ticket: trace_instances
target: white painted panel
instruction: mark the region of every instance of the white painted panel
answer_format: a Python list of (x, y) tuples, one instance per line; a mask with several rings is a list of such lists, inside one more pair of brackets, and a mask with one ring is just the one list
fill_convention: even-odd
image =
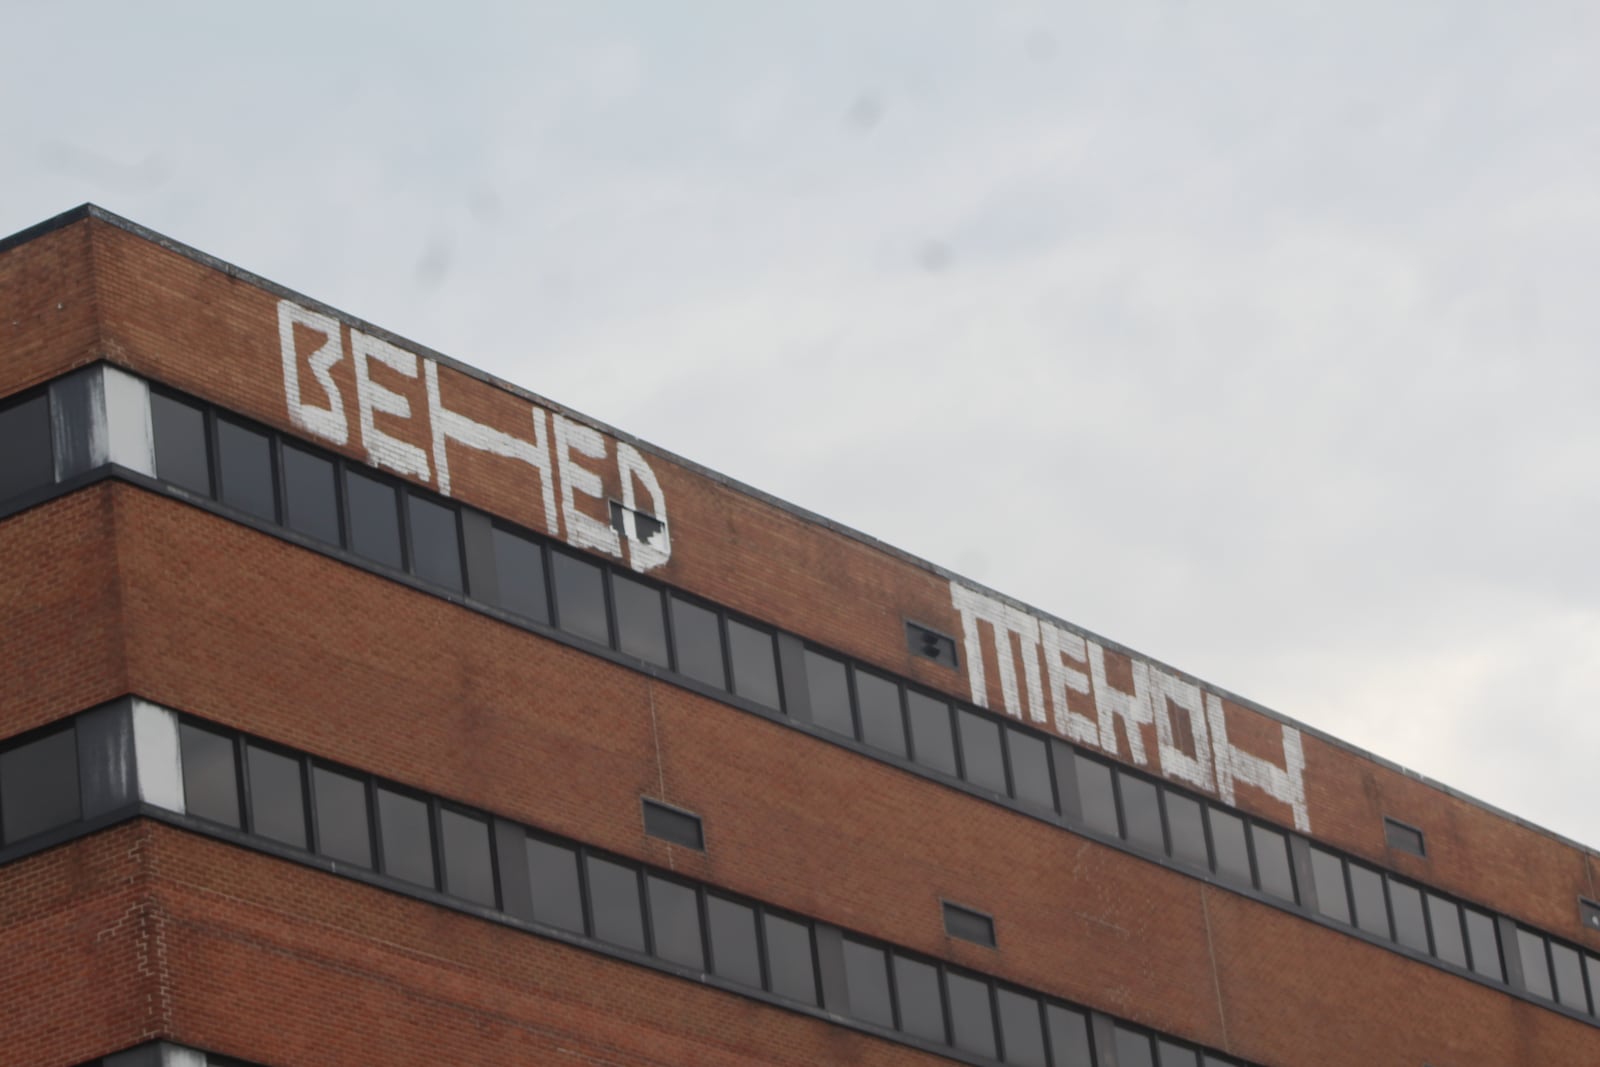
[(141, 800), (158, 807), (178, 813), (185, 811), (177, 718), (175, 712), (136, 698), (133, 702), (133, 725), (136, 769)]
[(104, 365), (102, 369), (107, 451), (109, 461), (143, 474), (155, 476), (154, 442), (151, 421), (148, 386), (145, 381), (113, 366)]
[(161, 1067), (208, 1067), (209, 1060), (206, 1054), (200, 1051), (164, 1043), (161, 1047)]

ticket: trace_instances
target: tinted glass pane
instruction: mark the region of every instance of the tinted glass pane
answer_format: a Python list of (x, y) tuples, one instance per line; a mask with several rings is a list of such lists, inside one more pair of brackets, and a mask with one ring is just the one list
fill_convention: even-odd
[(1438, 958), (1461, 967), (1467, 967), (1467, 959), (1461, 927), (1461, 912), (1455, 903), (1428, 893), (1426, 901), (1433, 939), (1433, 951)]
[(580, 934), (585, 932), (577, 853), (573, 849), (530, 837), (527, 841), (527, 862), (531, 888), (533, 914), (536, 921)]
[(640, 951), (645, 951), (644, 929), (637, 873), (634, 869), (589, 855), (587, 859), (588, 885), (595, 937), (619, 946)]
[(445, 892), (490, 908), (497, 905), (490, 845), (490, 829), (487, 821), (442, 807), (440, 814), (440, 827), (444, 864)]
[(236, 828), (241, 826), (235, 748), (231, 738), (181, 722), (179, 736), (186, 809), (188, 813)]
[(1553, 999), (1549, 967), (1545, 954), (1545, 938), (1525, 930), (1518, 929), (1516, 942), (1527, 992), (1546, 999)]
[(1032, 1067), (1049, 1067), (1045, 1049), (1039, 1001), (1035, 998), (1004, 989), (998, 989), (996, 994), (1004, 1057), (1004, 1062)]
[(1157, 787), (1152, 783), (1118, 771), (1116, 777), (1121, 794), (1122, 808), (1127, 840), (1151, 852), (1161, 853), (1165, 852)]
[(276, 521), (275, 494), (270, 440), (267, 435), (220, 417), (217, 422), (218, 464), (221, 502), (269, 521)]
[(1079, 802), (1085, 823), (1089, 828), (1110, 836), (1121, 836), (1117, 817), (1111, 768), (1103, 763), (1075, 754), (1074, 758)]
[(851, 712), (845, 664), (807, 649), (804, 657), (812, 720), (817, 725), (846, 736), (855, 737), (855, 732)]
[(297, 848), (308, 848), (301, 762), (297, 759), (253, 745), (247, 745), (247, 758), (252, 832)]
[(650, 907), (654, 954), (664, 960), (699, 971), (705, 970), (697, 894), (691, 887), (651, 876), (647, 878), (647, 890)]
[(349, 546), (355, 553), (375, 562), (398, 569), (402, 566), (397, 492), (394, 487), (358, 471), (347, 468), (345, 483), (349, 524)]
[(900, 1019), (900, 1029), (909, 1034), (940, 1043), (946, 1042), (937, 970), (931, 965), (896, 955), (893, 960), (896, 993)]
[(12, 843), (49, 829), (76, 821), (81, 816), (75, 730), (69, 727), (33, 740), (0, 754), (0, 841)]
[(430, 888), (436, 888), (431, 835), (427, 805), (420, 799), (379, 787), (376, 791), (384, 871), (392, 876)]
[(1151, 1040), (1148, 1035), (1117, 1025), (1115, 1029), (1115, 1045), (1118, 1067), (1153, 1067), (1154, 1063)]
[(1400, 944), (1427, 953), (1429, 949), (1421, 892), (1417, 888), (1391, 879), (1388, 885), (1396, 939)]
[(1054, 812), (1055, 804), (1049, 766), (1048, 748), (1044, 740), (1014, 729), (1007, 729), (1006, 734), (1014, 792), (1017, 800), (1037, 810)]
[(157, 475), (162, 479), (202, 495), (210, 496), (211, 490), (203, 412), (199, 408), (152, 391), (150, 397)]
[(882, 950), (847, 939), (842, 943), (850, 1016), (887, 1028), (894, 1027), (887, 973), (887, 957)]
[(703, 827), (700, 819), (691, 813), (683, 812), (646, 800), (643, 805), (643, 819), (646, 832), (651, 835), (683, 846), (700, 850), (704, 849)]
[(1215, 808), (1210, 808), (1208, 812), (1218, 875), (1242, 885), (1251, 885), (1252, 881), (1248, 856), (1244, 823), (1240, 818)]
[(1600, 1015), (1600, 958), (1585, 953), (1584, 958), (1584, 964), (1589, 986), (1592, 1004), (1590, 1010), (1591, 1014)]
[(949, 704), (908, 688), (906, 692), (907, 709), (913, 757), (918, 763), (954, 777), (958, 775), (954, 734)]
[(1310, 851), (1312, 872), (1316, 893), (1318, 910), (1324, 915), (1339, 922), (1347, 924), (1351, 923), (1348, 895), (1344, 881), (1343, 864), (1338, 857), (1313, 847)]
[(458, 591), (464, 590), (457, 512), (451, 508), (413, 493), (407, 493), (407, 502), (411, 544), (411, 570), (418, 578)]
[(906, 740), (900, 710), (899, 687), (893, 682), (862, 670), (855, 670), (854, 676), (862, 729), (862, 740), (873, 747), (902, 756), (907, 754)]
[(1260, 889), (1264, 892), (1290, 902), (1296, 900), (1287, 839), (1282, 833), (1251, 823), (1250, 831), (1255, 852), (1256, 866)]
[(48, 395), (42, 393), (22, 402), (0, 407), (0, 501), (24, 491), (53, 483), (54, 469)]
[(1391, 847), (1422, 857), (1425, 853), (1423, 834), (1419, 830), (1395, 822), (1386, 818), (1384, 822), (1386, 843)]
[(1354, 862), (1346, 864), (1356, 925), (1367, 932), (1385, 938), (1391, 938), (1392, 934), (1386, 909), (1382, 876), (1377, 872)]
[(1054, 1067), (1094, 1067), (1087, 1017), (1080, 1012), (1052, 1004), (1046, 1004), (1046, 1020)]
[(662, 667), (670, 667), (666, 632), (665, 607), (662, 592), (658, 589), (621, 574), (613, 574), (612, 585), (618, 635), (618, 646), (621, 651)]
[(707, 909), (713, 974), (755, 988), (761, 988), (759, 953), (754, 909), (742, 904), (707, 894)]
[(551, 575), (555, 593), (557, 623), (562, 630), (603, 645), (610, 644), (601, 567), (595, 564), (564, 552), (555, 551), (550, 554)]
[(943, 907), (946, 930), (950, 935), (990, 947), (994, 947), (996, 943), (993, 920), (989, 916), (946, 902)]
[(334, 462), (286, 443), (280, 453), (283, 466), (285, 522), (290, 528), (330, 544), (340, 544), (340, 536)]
[(1566, 1007), (1585, 1012), (1589, 1010), (1588, 1000), (1585, 990), (1580, 954), (1571, 947), (1552, 941), (1549, 946), (1557, 1000)]
[(1166, 1040), (1158, 1039), (1157, 1044), (1160, 1067), (1197, 1067), (1198, 1061), (1198, 1056), (1196, 1051)]
[(952, 1043), (958, 1048), (992, 1058), (996, 1057), (994, 1019), (990, 1002), (988, 984), (955, 972), (946, 972), (946, 987), (949, 1003)]
[(964, 776), (970, 783), (1002, 795), (1008, 794), (1001, 737), (1000, 724), (992, 720), (958, 708), (957, 719)]
[(1172, 855), (1180, 861), (1200, 869), (1209, 869), (1209, 864), (1201, 804), (1194, 799), (1168, 791), (1163, 791)]
[(1501, 960), (1498, 935), (1494, 919), (1490, 916), (1471, 908), (1462, 907), (1462, 912), (1466, 928), (1471, 967), (1476, 973), (1500, 982), (1506, 981)]
[(816, 980), (812, 951), (810, 928), (806, 925), (769, 913), (764, 915), (764, 927), (771, 991), (778, 995), (812, 1004), (817, 1004)]
[(679, 673), (719, 688), (726, 688), (727, 682), (717, 616), (711, 611), (673, 596), (670, 605), (677, 669)]
[(495, 526), (492, 532), (498, 588), (489, 599), (506, 610), (541, 623), (549, 623), (548, 601), (541, 546), (529, 539)]
[(313, 767), (312, 773), (319, 852), (331, 858), (368, 868), (372, 866), (368, 803), (364, 781), (321, 767)]
[(729, 649), (732, 666), (734, 692), (774, 710), (781, 710), (775, 643), (771, 633), (729, 619), (727, 623)]

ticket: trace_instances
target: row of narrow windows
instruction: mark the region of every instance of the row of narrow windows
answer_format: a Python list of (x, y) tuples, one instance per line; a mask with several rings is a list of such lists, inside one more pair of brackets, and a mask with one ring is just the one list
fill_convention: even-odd
[[(158, 478), (378, 564), (689, 679), (921, 769), (1078, 829), (1121, 841), (1175, 865), (1301, 908), (1498, 983), (1511, 984), (1501, 932), (1493, 914), (1312, 845), (1309, 888), (1294, 860), (1295, 835), (981, 710), (964, 705), (557, 545), (537, 535), (176, 393), (154, 387), (149, 395)], [(1582, 950), (1524, 928), (1516, 937), (1518, 958), (1537, 962), (1529, 938), (1544, 944), (1546, 967), (1525, 967), (1527, 991), (1572, 1009), (1600, 1015), (1600, 973), (1570, 964)], [(49, 482), (50, 411), (42, 390), (0, 407), (0, 453), (31, 457), (0, 488), (0, 498)]]

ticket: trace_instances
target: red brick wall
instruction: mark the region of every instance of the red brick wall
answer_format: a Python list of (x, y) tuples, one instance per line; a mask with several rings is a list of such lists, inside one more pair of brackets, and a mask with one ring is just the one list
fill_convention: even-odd
[(86, 220), (47, 233), (0, 254), (0, 398), (56, 376), (72, 367), (99, 358), (100, 320), (91, 265), (90, 223)]

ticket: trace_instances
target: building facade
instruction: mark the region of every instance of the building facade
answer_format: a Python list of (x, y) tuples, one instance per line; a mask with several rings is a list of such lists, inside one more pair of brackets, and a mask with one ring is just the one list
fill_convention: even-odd
[(1130, 650), (90, 206), (0, 242), (0, 918), (7, 948), (0, 970), (0, 1064), (36, 1065), (845, 1064), (997, 1063), (1052, 1067), (1593, 1066), (1600, 1056), (1600, 856)]

